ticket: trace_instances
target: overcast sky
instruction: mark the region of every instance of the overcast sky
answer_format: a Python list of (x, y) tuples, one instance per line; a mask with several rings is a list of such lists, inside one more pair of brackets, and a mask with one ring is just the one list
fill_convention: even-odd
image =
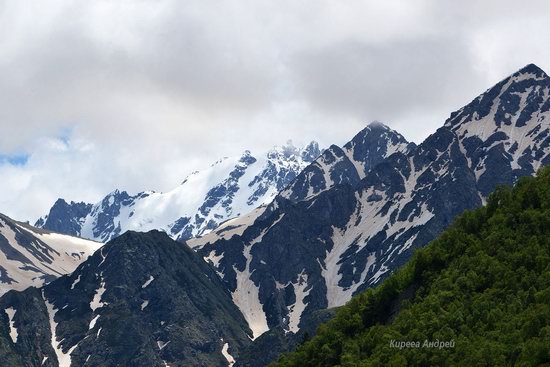
[(370, 121), (379, 119), (417, 143), (443, 124), (449, 115), (505, 76), (531, 62), (550, 71), (550, 1), (491, 0), (487, 1), (379, 1), (261, 0), (223, 1), (195, 0), (178, 1), (46, 0), (36, 1), (0, 0), (0, 211), (21, 220), (33, 220), (46, 213), (57, 197), (94, 202), (117, 187), (133, 193), (147, 189), (166, 191), (178, 185), (190, 171), (207, 166), (220, 157), (239, 154), (246, 148), (259, 153), (291, 138), (297, 146), (317, 139), (322, 145), (343, 144)]

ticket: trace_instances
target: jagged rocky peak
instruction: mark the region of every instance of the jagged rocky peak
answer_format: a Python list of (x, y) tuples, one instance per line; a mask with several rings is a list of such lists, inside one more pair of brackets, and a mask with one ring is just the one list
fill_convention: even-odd
[[(482, 140), (486, 140), (491, 135), (499, 130), (505, 130), (506, 126), (522, 127), (532, 119), (534, 113), (541, 115), (549, 111), (550, 107), (549, 97), (550, 79), (546, 73), (534, 64), (529, 64), (501, 81), (486, 91), (460, 110), (452, 113), (444, 125), (459, 134), (460, 138), (475, 135)], [(548, 117), (541, 116), (541, 120), (548, 122)]]
[(276, 160), (278, 159), (291, 160), (302, 160), (306, 162), (311, 162), (320, 155), (320, 151), (318, 143), (315, 140), (306, 145), (305, 147), (301, 148), (295, 146), (292, 140), (288, 140), (285, 145), (279, 146), (274, 146), (268, 153), (268, 158)]
[(384, 142), (390, 154), (388, 156), (395, 150), (400, 148), (407, 147), (411, 144), (399, 133), (382, 122), (375, 120), (367, 125), (367, 126), (355, 135), (349, 142), (344, 145), (344, 149), (352, 149), (354, 145), (359, 145), (370, 148), (371, 151), (384, 146)]
[(461, 149), (468, 160), (468, 165), (475, 173), (479, 188), (485, 198), (496, 184), (510, 185), (521, 176), (534, 174), (540, 167), (550, 164), (550, 85), (550, 79), (545, 72), (533, 64), (529, 64), (486, 91), (467, 105), (452, 114), (444, 126), (458, 136)]
[(300, 174), (292, 183), (281, 192), (279, 196), (296, 202), (316, 195), (336, 185), (345, 184), (355, 185), (366, 176), (367, 172), (395, 152), (408, 152), (415, 145), (407, 142), (404, 137), (381, 122), (375, 121), (368, 125), (358, 133), (347, 143), (342, 147), (333, 144), (321, 154), (306, 168)]
[(75, 203), (77, 202), (72, 201), (68, 203), (60, 197), (54, 204), (50, 210), (49, 214), (38, 219), (35, 226), (43, 228), (47, 228), (52, 231), (76, 236), (80, 236), (80, 228), (85, 217), (89, 214), (92, 209), (92, 204), (81, 202)]
[(547, 78), (548, 76), (543, 69), (532, 63), (530, 63), (515, 73), (514, 72), (514, 76), (521, 75), (530, 75), (536, 78)]
[(368, 171), (388, 157), (397, 152), (408, 152), (415, 145), (410, 143), (400, 134), (383, 123), (378, 121), (374, 121), (354, 136), (354, 138), (343, 147), (347, 154), (353, 161), (362, 164), (358, 170), (358, 174), (362, 179)]
[(321, 153), (318, 142), (314, 141), (311, 141), (307, 146), (302, 149), (301, 155), (302, 159), (306, 162), (313, 162)]
[(241, 161), (251, 161), (251, 163), (255, 162), (256, 160), (253, 156), (250, 150), (245, 150), (241, 156)]
[(250, 166), (256, 163), (258, 160), (252, 153), (250, 150), (245, 150), (241, 155), (234, 167), (236, 169), (230, 174), (233, 175), (238, 174), (238, 172), (243, 172)]
[(120, 204), (127, 200), (132, 199), (132, 198), (128, 193), (127, 191), (121, 191), (117, 189), (115, 189), (115, 190), (108, 194), (102, 201), (102, 205), (106, 207), (110, 207), (111, 206)]
[(376, 120), (371, 121), (373, 122), (368, 123), (366, 127), (358, 133), (355, 136), (366, 135), (371, 132), (393, 132), (397, 134), (399, 134), (393, 130), (383, 122)]

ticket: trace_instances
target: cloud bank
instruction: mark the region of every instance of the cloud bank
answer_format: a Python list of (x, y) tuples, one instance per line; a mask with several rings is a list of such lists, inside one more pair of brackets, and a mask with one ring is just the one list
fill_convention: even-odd
[(502, 78), (532, 61), (550, 71), (550, 34), (547, 30), (550, 2), (480, 1), (447, 2), (422, 0), (416, 1), (242, 1), (82, 1), (52, 0), (37, 2), (6, 1), (0, 5), (0, 211), (19, 219), (32, 220), (45, 213), (57, 197), (94, 202), (116, 187), (134, 192), (147, 189), (166, 190), (173, 188), (190, 172), (210, 164), (221, 156), (239, 154), (244, 148), (259, 152), (292, 138), (299, 145), (316, 138), (322, 145), (342, 144), (371, 120), (383, 121), (417, 143), (442, 124), (450, 113)]

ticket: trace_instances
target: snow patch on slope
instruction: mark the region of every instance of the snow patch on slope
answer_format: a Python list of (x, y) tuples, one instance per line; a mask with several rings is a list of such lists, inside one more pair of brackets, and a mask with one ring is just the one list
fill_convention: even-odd
[[(222, 354), (226, 360), (228, 364), (228, 367), (232, 367), (234, 365), (235, 361), (234, 357), (229, 353), (229, 343), (224, 343), (222, 349)], [(223, 337), (221, 340), (223, 344)]]
[(13, 343), (17, 343), (18, 335), (17, 329), (16, 329), (15, 325), (14, 318), (16, 311), (14, 308), (10, 307), (5, 309), (5, 313), (8, 315), (10, 332), (9, 330), (10, 339), (11, 338), (13, 342)]
[(233, 301), (242, 312), (250, 328), (253, 332), (253, 340), (269, 330), (266, 317), (259, 299), (259, 289), (250, 278), (251, 274), (250, 269), (251, 255), (250, 253), (252, 244), (245, 247), (244, 254), (246, 261), (245, 269), (243, 271), (239, 271), (234, 265), (233, 268), (236, 273), (237, 286), (235, 290), (232, 294)]
[[(18, 253), (17, 257), (9, 256), (0, 249), (0, 273), (6, 272), (0, 275), (12, 281), (0, 282), (0, 295), (12, 289), (20, 291), (32, 286), (41, 287), (47, 279), (57, 278), (62, 275), (71, 273), (96, 250), (102, 246), (102, 244), (69, 236), (52, 233), (46, 233), (0, 216), (0, 236), (6, 240), (6, 245), (10, 247), (7, 251)], [(19, 241), (19, 236), (24, 237), (28, 243)]]
[(239, 217), (228, 220), (224, 222), (215, 230), (201, 237), (193, 238), (187, 241), (187, 244), (191, 247), (196, 249), (210, 243), (213, 243), (220, 239), (230, 239), (236, 235), (242, 235), (247, 228), (252, 225), (259, 216), (266, 210), (267, 206), (263, 205), (254, 209), (248, 213)]
[(341, 306), (351, 299), (352, 296), (359, 286), (363, 284), (371, 266), (376, 260), (375, 254), (370, 254), (367, 263), (359, 281), (355, 283), (351, 286), (346, 288), (339, 285), (343, 275), (340, 271), (340, 266), (342, 259), (342, 255), (347, 251), (354, 240), (362, 235), (361, 230), (354, 226), (357, 219), (357, 212), (350, 219), (345, 230), (334, 227), (332, 227), (333, 232), (332, 241), (334, 244), (333, 248), (327, 252), (321, 272), (327, 288), (327, 294), (328, 308), (338, 307)]
[(71, 354), (78, 345), (78, 343), (72, 347), (65, 354), (63, 351), (61, 345), (61, 341), (58, 342), (56, 334), (57, 324), (55, 321), (55, 315), (57, 311), (54, 307), (54, 305), (47, 300), (44, 294), (44, 291), (42, 291), (42, 297), (46, 306), (50, 325), (51, 339), (51, 345), (54, 350), (58, 360), (59, 367), (70, 367), (71, 363)]
[(104, 306), (108, 304), (104, 302), (102, 302), (102, 297), (104, 293), (106, 290), (105, 286), (105, 282), (103, 279), (102, 274), (100, 277), (100, 285), (98, 289), (97, 289), (91, 302), (90, 301), (90, 306), (91, 310), (95, 312), (95, 310)]
[(151, 283), (155, 278), (152, 276), (148, 277), (150, 278), (140, 287), (143, 289), (149, 286)]
[(299, 330), (299, 325), (301, 318), (301, 316), (307, 305), (307, 303), (305, 303), (305, 299), (309, 294), (311, 290), (308, 285), (308, 276), (303, 271), (298, 277), (298, 281), (293, 284), (296, 300), (294, 304), (289, 306), (289, 322), (288, 329), (290, 332), (297, 333)]
[(148, 306), (149, 302), (148, 300), (144, 300), (141, 305), (140, 308), (141, 306), (141, 311), (142, 311)]
[(89, 330), (90, 330), (94, 328), (96, 323), (100, 316), (101, 315), (97, 315), (90, 321), (89, 326)]

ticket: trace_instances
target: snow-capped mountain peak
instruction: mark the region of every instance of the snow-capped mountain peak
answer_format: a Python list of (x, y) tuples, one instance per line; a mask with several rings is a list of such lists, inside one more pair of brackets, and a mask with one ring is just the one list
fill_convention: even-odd
[(156, 229), (164, 230), (174, 239), (187, 239), (208, 233), (224, 221), (247, 213), (257, 207), (270, 202), (278, 192), (285, 188), (306, 166), (320, 154), (318, 143), (312, 142), (303, 148), (297, 148), (290, 140), (286, 145), (274, 147), (264, 154), (255, 155), (247, 149), (239, 156), (225, 157), (217, 161), (205, 170), (192, 172), (177, 188), (165, 193), (148, 191), (133, 195), (117, 189), (95, 204), (73, 203), (68, 204), (61, 199), (57, 201), (50, 211), (49, 215), (40, 219), (36, 224), (40, 227), (48, 229), (52, 227), (61, 232), (105, 242), (128, 230), (145, 231)]
[(267, 156), (272, 159), (278, 159), (284, 161), (288, 160), (293, 161), (302, 160), (306, 162), (311, 162), (321, 154), (318, 143), (316, 141), (312, 141), (303, 148), (299, 148), (295, 146), (292, 140), (288, 140), (284, 145), (279, 146), (275, 146), (268, 151)]

